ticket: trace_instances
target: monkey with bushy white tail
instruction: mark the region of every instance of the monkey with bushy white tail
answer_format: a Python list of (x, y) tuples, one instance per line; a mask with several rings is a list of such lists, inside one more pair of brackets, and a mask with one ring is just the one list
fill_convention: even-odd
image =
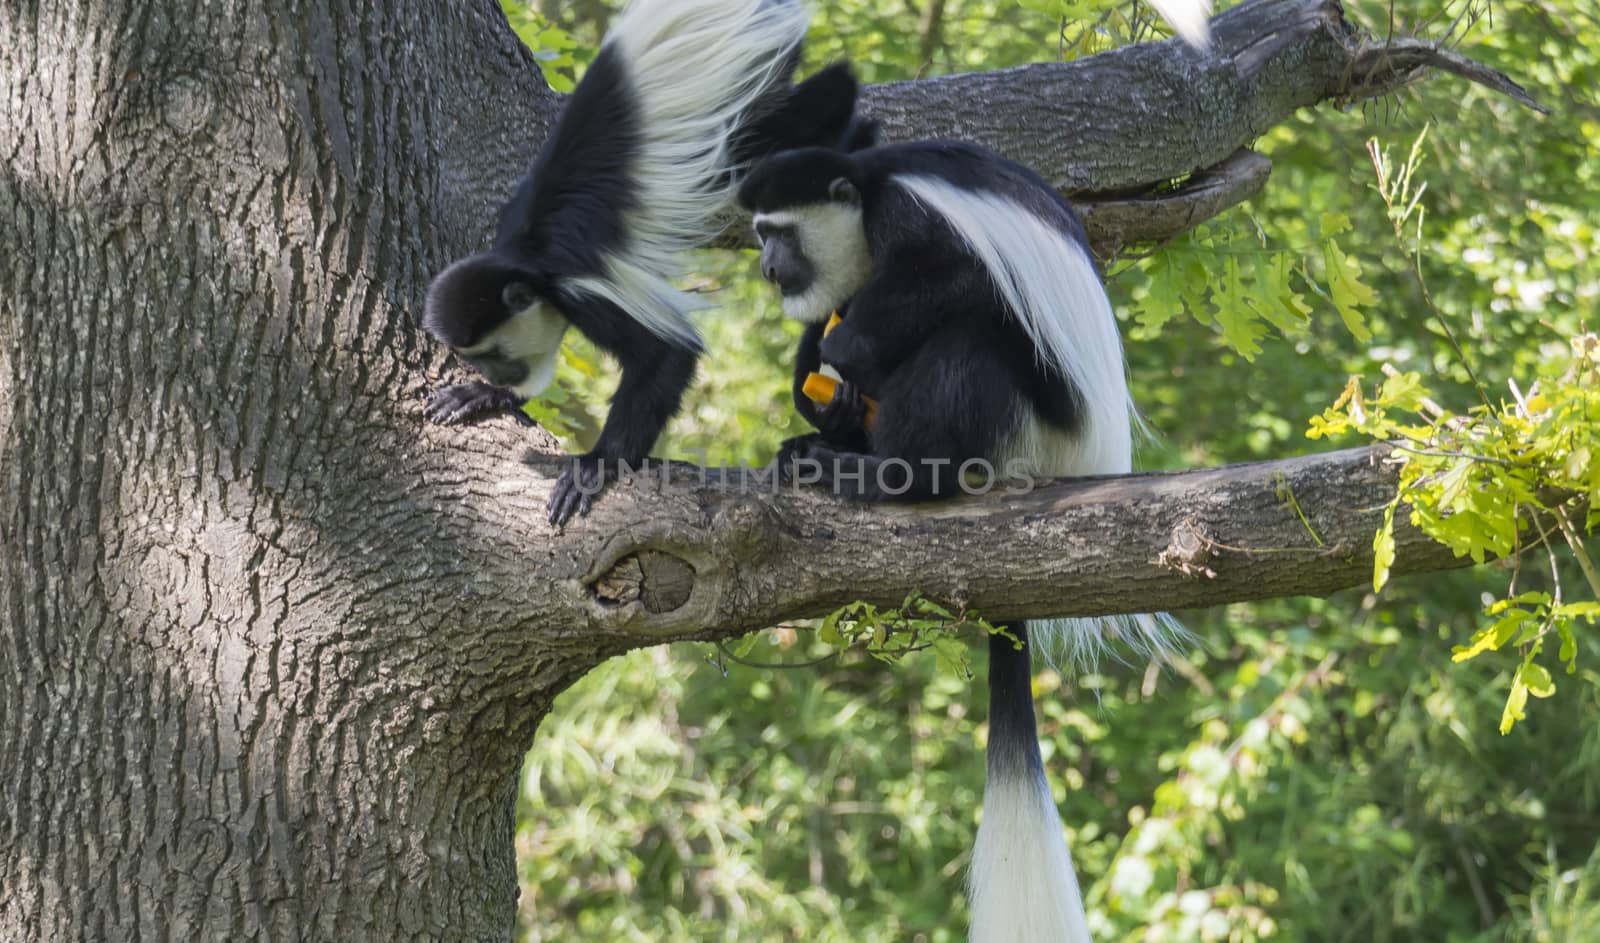
[[(778, 287), (786, 315), (808, 322), (796, 364), (796, 405), (820, 431), (785, 442), (779, 462), (790, 469), (804, 463), (838, 494), (866, 501), (923, 501), (960, 495), (973, 461), (1041, 478), (1130, 472), (1134, 421), (1118, 327), (1076, 216), (1064, 199), (1030, 170), (970, 144), (927, 142), (876, 147), (849, 153), (806, 148), (778, 154), (756, 167), (740, 189), (740, 203), (754, 215), (762, 275)], [(1112, 635), (1150, 654), (1166, 650), (1183, 632), (1169, 618), (1150, 616), (1008, 624), (990, 640), (990, 728), (984, 810), (969, 877), (972, 943), (1082, 943), (1089, 939), (1082, 901), (1040, 756), (1031, 693), (1029, 647), (1063, 645), (1068, 656), (1088, 661)], [(824, 364), (840, 378), (831, 400), (819, 406), (805, 394), (807, 380)]]
[(680, 254), (715, 237), (742, 172), (752, 160), (789, 146), (844, 144), (868, 130), (854, 116), (856, 81), (843, 65), (825, 69), (797, 86), (789, 85), (810, 14), (801, 0), (634, 0), (613, 26), (529, 170), (499, 212), (493, 248), (456, 262), (432, 281), (422, 324), (485, 378), (436, 391), (424, 413), (447, 424), (484, 412), (515, 411), (551, 383), (565, 331), (573, 326), (620, 363), (622, 377), (594, 449), (574, 458), (553, 489), (547, 515), (556, 525), (589, 508), (592, 498), (623, 466), (641, 463), (680, 404), (702, 346), (688, 314), (699, 304), (669, 283), (685, 269)]

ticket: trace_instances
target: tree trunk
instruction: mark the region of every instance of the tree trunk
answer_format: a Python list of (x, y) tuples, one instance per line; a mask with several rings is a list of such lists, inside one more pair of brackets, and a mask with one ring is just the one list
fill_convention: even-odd
[(530, 608), (497, 604), (498, 585), (521, 577), (526, 560), (470, 544), (468, 454), (430, 449), (395, 390), (422, 391), (425, 355), (406, 318), (429, 274), (479, 236), (483, 222), (469, 207), (495, 201), (516, 168), (459, 164), (490, 133), (518, 127), (520, 139), (490, 149), (530, 153), (551, 116), (553, 96), (486, 102), (482, 88), (537, 75), (491, 4), (419, 3), (371, 9), (343, 4), (131, 2), (10, 4), (0, 18), (0, 74), (20, 80), (0, 100), (7, 169), (0, 181), (0, 442), (0, 939), (505, 939), (514, 914), (513, 803), (518, 763), (550, 698), (598, 656), (527, 645)]
[[(826, 553), (823, 520), (837, 517), (866, 562), (888, 559), (907, 528), (939, 537), (965, 525), (955, 517), (845, 512), (816, 495), (759, 500), (712, 487), (659, 497), (622, 488), (590, 520), (558, 536), (541, 523), (549, 479), (520, 461), (530, 443), (547, 456), (554, 441), (502, 425), (447, 431), (421, 425), (418, 406), (444, 361), (410, 324), (429, 275), (474, 246), (559, 107), (491, 2), (215, 4), (194, 0), (5, 0), (0, 13), (0, 148), (0, 770), (0, 939), (506, 939), (517, 898), (511, 844), (517, 764), (551, 698), (603, 657), (660, 639), (727, 634), (843, 599), (850, 588), (836, 579), (770, 590), (773, 546)], [(1005, 567), (974, 572), (976, 599), (1047, 612), (1075, 593), (1069, 564), (1004, 601)], [(893, 128), (950, 109), (949, 90), (909, 84), (873, 93)], [(956, 570), (961, 545), (941, 540), (914, 558), (922, 573), (886, 567), (867, 588), (902, 595), (932, 570)], [(1228, 522), (1228, 497), (1205, 505), (1207, 533), (1232, 546), (1261, 546)], [(1043, 516), (1110, 513), (1065, 489), (1030, 506)], [(1228, 154), (1262, 126), (1238, 124), (1235, 142), (1212, 133), (1187, 168)], [(1339, 501), (1383, 478), (1360, 461), (1324, 498)], [(1273, 584), (1274, 592), (1325, 591), (1361, 568), (1345, 559), (1333, 578)], [(1070, 551), (1069, 529), (1040, 526), (1038, 553)], [(1244, 487), (1237, 524), (1258, 520), (1262, 494)], [(1161, 547), (1174, 520), (1138, 517)], [(1298, 500), (1315, 519), (1319, 484), (1310, 476)], [(1032, 102), (984, 85), (994, 100), (1025, 110)], [(1299, 540), (1279, 519), (1261, 541)], [(1336, 3), (1295, 0), (1337, 20)], [(1173, 121), (1193, 103), (1167, 99)], [(772, 529), (802, 519), (805, 536)]]

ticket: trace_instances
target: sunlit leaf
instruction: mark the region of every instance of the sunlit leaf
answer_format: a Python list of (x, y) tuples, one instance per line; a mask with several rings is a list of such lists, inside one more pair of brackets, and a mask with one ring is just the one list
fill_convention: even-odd
[(1394, 536), (1394, 517), (1398, 499), (1386, 506), (1383, 523), (1374, 539), (1374, 560), (1373, 591), (1379, 593), (1387, 582), (1396, 555), (1396, 544)]
[(1223, 279), (1213, 293), (1213, 299), (1217, 307), (1216, 320), (1221, 329), (1224, 341), (1247, 360), (1251, 360), (1261, 351), (1260, 340), (1265, 333), (1251, 305), (1247, 302), (1237, 260), (1231, 256), (1227, 259)]
[(1517, 721), (1525, 719), (1526, 715), (1525, 711), (1529, 690), (1519, 674), (1514, 680), (1505, 704), (1499, 728), (1499, 732), (1504, 736), (1509, 733)]
[(1545, 698), (1555, 694), (1555, 686), (1548, 670), (1540, 664), (1533, 662), (1529, 662), (1522, 667), (1521, 672), (1522, 679), (1530, 694), (1536, 697)]
[(1376, 293), (1360, 281), (1361, 265), (1352, 257), (1345, 254), (1333, 240), (1324, 243), (1324, 260), (1329, 293), (1336, 308), (1352, 336), (1359, 342), (1365, 342), (1371, 339), (1371, 332), (1367, 327), (1362, 309), (1378, 301)]

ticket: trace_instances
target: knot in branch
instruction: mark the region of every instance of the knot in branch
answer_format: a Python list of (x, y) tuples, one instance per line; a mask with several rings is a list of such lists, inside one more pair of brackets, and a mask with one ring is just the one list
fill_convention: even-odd
[(695, 570), (688, 562), (677, 556), (657, 550), (644, 550), (620, 559), (594, 581), (591, 589), (597, 601), (607, 606), (620, 606), (638, 601), (651, 614), (670, 613), (684, 606), (691, 597), (695, 583)]
[(1212, 541), (1201, 527), (1191, 519), (1186, 519), (1173, 528), (1168, 545), (1159, 553), (1155, 563), (1162, 567), (1190, 577), (1203, 576), (1214, 579), (1217, 573), (1207, 565), (1213, 554)]

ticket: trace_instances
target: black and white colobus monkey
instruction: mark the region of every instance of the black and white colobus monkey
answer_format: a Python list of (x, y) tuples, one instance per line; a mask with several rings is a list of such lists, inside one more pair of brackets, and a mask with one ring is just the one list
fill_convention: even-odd
[(493, 249), (455, 262), (429, 288), (423, 324), (428, 332), (451, 347), (487, 381), (455, 385), (434, 393), (424, 414), (446, 424), (486, 411), (515, 410), (550, 384), (565, 331), (573, 326), (620, 362), (622, 377), (594, 450), (573, 460), (551, 494), (547, 516), (557, 525), (582, 512), (622, 463), (640, 464), (680, 405), (702, 347), (687, 314), (699, 305), (668, 282), (681, 272), (680, 253), (715, 236), (743, 169), (753, 159), (787, 146), (843, 144), (863, 128), (853, 117), (856, 81), (843, 65), (824, 70), (796, 87), (789, 85), (810, 14), (802, 0), (634, 0), (614, 25), (529, 170), (499, 214)]
[[(740, 189), (740, 202), (754, 214), (764, 276), (779, 287), (785, 314), (811, 323), (803, 338), (796, 373), (796, 403), (821, 432), (786, 442), (784, 461), (810, 460), (837, 492), (868, 500), (923, 500), (959, 494), (961, 467), (974, 459), (1044, 477), (1123, 473), (1131, 470), (1133, 416), (1118, 328), (1076, 216), (1064, 199), (1030, 170), (977, 147), (954, 143), (913, 143), (872, 148), (848, 154), (806, 148), (779, 154), (757, 166)], [(969, 879), (973, 943), (1080, 943), (1089, 939), (1082, 902), (1038, 749), (1030, 681), (1028, 641), (1063, 643), (1071, 656), (1093, 656), (1110, 633), (1146, 650), (1163, 650), (1180, 629), (1164, 617), (1138, 616), (1111, 620), (1061, 620), (1006, 626), (1022, 645), (1000, 634), (991, 639), (990, 684), (991, 716), (984, 812)], [(835, 368), (843, 382), (827, 407), (816, 408), (798, 389), (819, 361)], [(877, 400), (876, 418), (864, 426), (862, 396)], [(836, 311), (843, 321), (824, 336), (824, 322)]]

